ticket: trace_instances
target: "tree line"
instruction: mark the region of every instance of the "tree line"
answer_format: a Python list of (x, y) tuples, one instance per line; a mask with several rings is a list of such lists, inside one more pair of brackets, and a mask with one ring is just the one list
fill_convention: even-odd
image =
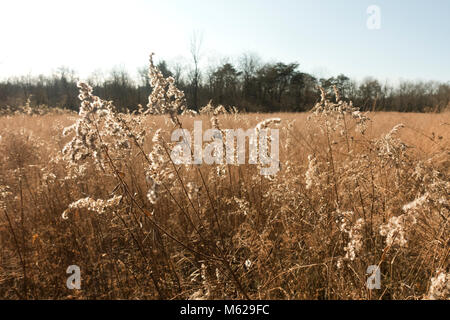
[[(318, 86), (322, 87), (333, 97), (333, 85), (338, 88), (344, 100), (350, 100), (363, 110), (386, 111), (417, 112), (441, 111), (450, 108), (450, 82), (445, 83), (433, 81), (401, 81), (395, 85), (383, 83), (376, 79), (369, 77), (360, 82), (355, 81), (343, 74), (328, 78), (319, 78), (302, 71), (298, 63), (270, 62), (263, 62), (256, 55), (244, 54), (234, 63), (225, 61), (217, 65), (201, 69), (199, 65), (199, 58), (193, 47), (193, 61), (190, 67), (174, 63), (170, 64), (162, 59), (157, 66), (165, 76), (173, 76), (178, 87), (185, 92), (188, 106), (194, 110), (205, 105), (211, 100), (216, 105), (234, 106), (243, 112), (300, 112), (309, 110), (320, 98)], [(67, 68), (60, 68), (53, 75), (26, 76), (10, 78), (0, 81), (0, 108), (19, 106), (24, 105), (29, 98), (31, 106), (42, 105), (77, 110), (79, 105), (77, 83), (78, 77), (74, 71)], [(112, 100), (123, 109), (134, 110), (139, 104), (146, 105), (151, 88), (147, 74), (147, 67), (138, 70), (138, 77), (132, 77), (125, 69), (112, 69), (106, 77), (93, 74), (87, 80), (94, 87), (95, 93), (105, 99)]]

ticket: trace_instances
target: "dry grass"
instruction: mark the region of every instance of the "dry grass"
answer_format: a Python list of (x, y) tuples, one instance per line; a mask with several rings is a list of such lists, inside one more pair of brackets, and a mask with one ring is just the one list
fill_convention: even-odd
[[(254, 165), (230, 166), (174, 166), (165, 152), (170, 149), (170, 132), (176, 127), (191, 129), (195, 118), (225, 128), (252, 128), (269, 116), (263, 114), (178, 116), (166, 109), (171, 116), (138, 114), (120, 115), (105, 110), (101, 119), (87, 109), (97, 102), (85, 89), (85, 115), (17, 115), (0, 117), (0, 297), (7, 299), (62, 299), (66, 298), (111, 299), (412, 299), (432, 298), (445, 299), (449, 297), (449, 162), (450, 114), (421, 114), (375, 113), (364, 123), (347, 113), (332, 109), (333, 103), (323, 100), (316, 109), (317, 114), (285, 114), (269, 115), (281, 118), (280, 133), (281, 172), (272, 177), (261, 176)], [(77, 120), (93, 116), (86, 132), (79, 128), (74, 137), (88, 137), (88, 149), (76, 142), (61, 152), (74, 135), (63, 137), (62, 130)], [(82, 289), (71, 291), (66, 288), (68, 265), (77, 265), (81, 267)], [(381, 269), (381, 290), (368, 290), (366, 284), (368, 265), (379, 265)]]

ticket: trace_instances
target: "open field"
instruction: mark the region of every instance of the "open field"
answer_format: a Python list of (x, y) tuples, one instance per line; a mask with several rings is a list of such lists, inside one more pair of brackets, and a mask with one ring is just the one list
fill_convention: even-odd
[[(407, 301), (450, 300), (450, 41), (450, 0), (366, 1), (307, 0), (213, 1), (158, 0), (118, 1), (44, 1), (1, 0), (0, 101), (0, 306), (11, 303), (13, 316), (37, 306), (41, 300), (63, 305), (65, 313), (93, 314), (82, 310), (83, 301), (102, 300), (99, 311), (135, 313), (140, 306), (148, 319), (194, 319), (198, 318), (291, 319), (290, 314), (305, 315), (305, 307), (314, 308), (312, 315), (329, 312), (363, 316), (374, 311), (372, 300)], [(365, 309), (361, 314), (355, 308), (359, 303)], [(414, 303), (401, 303), (412, 311)], [(320, 307), (331, 300), (332, 307)], [(109, 305), (120, 300), (118, 308)]]
[[(28, 115), (17, 113), (0, 117), (0, 297), (11, 299), (375, 299), (444, 299), (449, 297), (449, 180), (450, 114), (362, 113), (349, 102), (343, 101), (335, 87), (336, 102), (329, 101), (322, 88), (321, 99), (308, 114), (238, 114), (234, 108), (214, 107), (210, 104), (196, 112), (184, 108), (184, 94), (175, 87), (173, 78), (164, 78), (150, 59), (149, 74), (153, 88), (147, 105), (132, 113), (118, 113), (112, 103), (95, 96), (90, 85), (79, 82), (81, 104), (79, 114), (61, 112), (33, 115), (30, 108), (24, 108)], [(248, 141), (235, 137), (247, 153), (228, 152), (228, 129), (241, 129), (249, 134)], [(196, 120), (201, 122), (200, 140), (205, 139), (197, 150)], [(182, 132), (183, 143), (173, 137), (174, 132)], [(205, 161), (191, 164), (191, 157)], [(263, 173), (269, 163), (274, 171)]]
[[(306, 120), (309, 114), (228, 114), (217, 116), (221, 128), (251, 128), (264, 119), (279, 117), (280, 141), (281, 171), (269, 179), (260, 175), (254, 165), (232, 166), (173, 166), (158, 147), (160, 140), (151, 141), (155, 131), (169, 132), (174, 128), (164, 115), (140, 117), (140, 129), (146, 129), (143, 151), (150, 158), (160, 155), (162, 162), (148, 163), (138, 147), (108, 149), (112, 166), (99, 169), (88, 156), (83, 163), (75, 164), (65, 158), (60, 151), (71, 138), (62, 136), (63, 128), (75, 123), (76, 115), (13, 116), (0, 118), (0, 298), (110, 298), (169, 299), (176, 298), (347, 299), (420, 299), (425, 297), (448, 298), (449, 221), (448, 216), (450, 114), (373, 113), (363, 136), (355, 131), (355, 124), (348, 119), (346, 133), (320, 131), (321, 119)], [(72, 291), (66, 288), (66, 268), (77, 264), (81, 271), (81, 289)], [(368, 265), (379, 265), (381, 269), (381, 290), (368, 290), (366, 286)], [(184, 128), (191, 129), (193, 120), (203, 119), (209, 125), (209, 115), (179, 117)], [(91, 203), (74, 205), (64, 220), (62, 215), (72, 202), (88, 197)], [(148, 171), (154, 169), (158, 185), (153, 187)], [(397, 133), (387, 134), (399, 123), (405, 124)], [(94, 202), (98, 199), (113, 199), (110, 203)], [(146, 195), (150, 189), (154, 191), (154, 199)], [(166, 142), (171, 137), (160, 134)]]

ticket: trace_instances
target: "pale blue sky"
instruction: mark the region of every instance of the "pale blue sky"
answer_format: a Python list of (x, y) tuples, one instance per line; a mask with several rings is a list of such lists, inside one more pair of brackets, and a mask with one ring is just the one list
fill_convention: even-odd
[[(229, 0), (225, 1), (185, 0), (130, 0), (126, 1), (96, 0), (31, 1), (17, 0), (1, 0), (0, 5), (0, 78), (14, 75), (48, 73), (63, 65), (74, 68), (83, 78), (96, 69), (107, 70), (115, 66), (123, 66), (133, 74), (138, 67), (145, 65), (149, 53), (154, 51), (160, 59), (174, 60), (180, 56), (189, 57), (189, 39), (194, 29), (203, 32), (203, 64), (229, 56), (234, 59), (241, 53), (251, 51), (257, 53), (265, 60), (281, 60), (285, 62), (299, 62), (301, 70), (320, 76), (330, 76), (343, 73), (359, 80), (366, 76), (373, 76), (381, 80), (389, 79), (394, 82), (399, 79), (450, 81), (450, 0), (444, 0), (307, 0)], [(369, 5), (378, 5), (381, 10), (381, 30), (369, 30), (366, 25), (368, 17), (366, 11)]]

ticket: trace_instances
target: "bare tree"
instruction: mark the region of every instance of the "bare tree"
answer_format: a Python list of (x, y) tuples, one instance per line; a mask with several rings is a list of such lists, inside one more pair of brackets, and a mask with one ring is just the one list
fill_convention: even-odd
[(242, 93), (245, 98), (251, 95), (252, 91), (254, 91), (253, 79), (255, 78), (258, 70), (261, 66), (261, 60), (257, 54), (253, 53), (244, 53), (239, 59), (239, 68), (242, 73), (243, 84)]
[(183, 66), (180, 62), (175, 62), (172, 67), (174, 74), (175, 83), (178, 85), (182, 84), (181, 83), (182, 78)]
[(194, 31), (191, 38), (190, 45), (190, 51), (194, 64), (194, 68), (191, 81), (193, 94), (193, 108), (198, 110), (198, 92), (200, 80), (201, 75), (199, 66), (201, 57), (201, 50), (202, 46), (203, 38), (202, 34), (197, 31)]

